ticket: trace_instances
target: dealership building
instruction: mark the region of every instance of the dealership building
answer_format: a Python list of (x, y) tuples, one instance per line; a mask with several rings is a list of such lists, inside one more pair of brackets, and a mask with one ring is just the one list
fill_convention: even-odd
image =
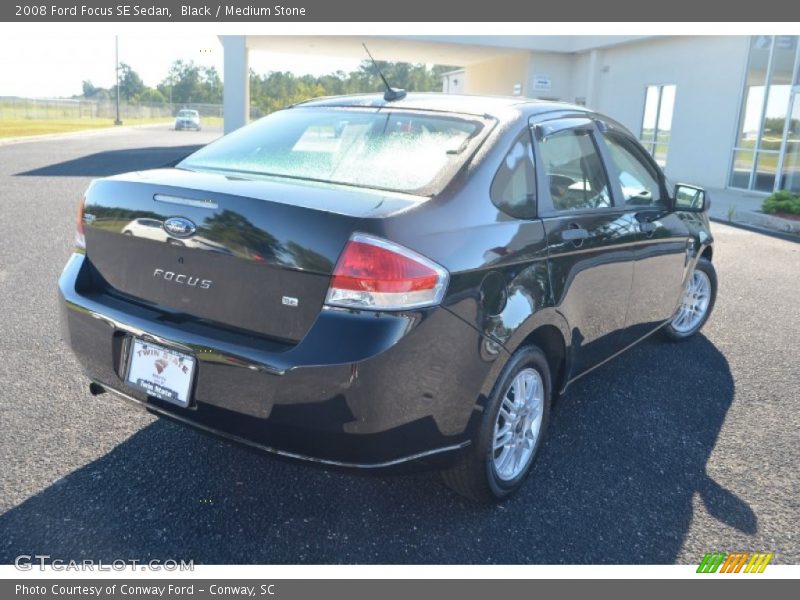
[(376, 59), (459, 66), (443, 76), (442, 90), (447, 93), (514, 95), (581, 104), (617, 119), (636, 134), (673, 180), (717, 188), (729, 188), (764, 194), (783, 189), (800, 192), (800, 36), (385, 36), (379, 37), (221, 36), (224, 52), (224, 103), (225, 131), (230, 131), (246, 123), (249, 114), (248, 59), (253, 52), (300, 53), (357, 58), (363, 57), (362, 42), (366, 42)]

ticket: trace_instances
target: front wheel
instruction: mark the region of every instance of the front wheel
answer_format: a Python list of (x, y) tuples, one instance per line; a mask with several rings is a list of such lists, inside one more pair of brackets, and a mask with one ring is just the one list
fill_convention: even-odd
[(478, 434), (468, 452), (457, 465), (442, 472), (445, 483), (457, 493), (480, 502), (498, 502), (510, 496), (519, 489), (530, 471), (541, 446), (548, 422), (551, 402), (551, 378), (547, 361), (542, 351), (534, 346), (525, 346), (514, 354), (499, 376), (485, 408)]
[(666, 336), (673, 341), (679, 341), (687, 339), (697, 333), (704, 325), (710, 316), (714, 306), (717, 292), (717, 278), (715, 269), (712, 263), (706, 258), (700, 258), (686, 285), (678, 308), (672, 319), (663, 329)]

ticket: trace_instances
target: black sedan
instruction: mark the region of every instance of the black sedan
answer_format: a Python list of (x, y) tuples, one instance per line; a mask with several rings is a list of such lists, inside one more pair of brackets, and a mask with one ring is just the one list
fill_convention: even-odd
[[(320, 99), (278, 111), (201, 149), (172, 168), (126, 174), (93, 181), (79, 210), (76, 249), (59, 280), (65, 334), (88, 376), (92, 393), (112, 392), (156, 413), (282, 455), (349, 467), (378, 468), (414, 460), (435, 464), (455, 491), (483, 501), (504, 499), (522, 484), (545, 437), (551, 401), (577, 379), (654, 332), (678, 341), (695, 334), (711, 315), (717, 289), (705, 191), (684, 184), (670, 188), (657, 164), (622, 125), (582, 107), (524, 99), (413, 94), (404, 97), (360, 96)], [(159, 222), (162, 235), (139, 235), (130, 222)]]

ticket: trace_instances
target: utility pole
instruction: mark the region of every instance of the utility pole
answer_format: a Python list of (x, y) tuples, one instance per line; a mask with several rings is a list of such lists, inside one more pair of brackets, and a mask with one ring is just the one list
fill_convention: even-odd
[(116, 74), (116, 118), (114, 124), (118, 126), (123, 124), (120, 118), (120, 96), (119, 63), (119, 55), (118, 34), (115, 37), (115, 60), (116, 66), (115, 70)]

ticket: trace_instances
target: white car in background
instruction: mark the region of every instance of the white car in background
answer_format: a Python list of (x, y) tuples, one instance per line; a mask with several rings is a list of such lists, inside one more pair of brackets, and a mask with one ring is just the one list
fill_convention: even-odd
[(175, 124), (175, 130), (193, 129), (197, 131), (201, 129), (199, 112), (197, 110), (183, 109), (177, 113)]
[(131, 221), (123, 228), (122, 233), (126, 235), (149, 239), (157, 241), (166, 242), (171, 239), (163, 228), (163, 221), (150, 218), (139, 218)]
[(208, 250), (222, 254), (232, 254), (232, 252), (224, 245), (201, 236), (195, 236), (185, 239), (178, 239), (169, 235), (165, 230), (163, 221), (156, 219), (143, 217), (135, 219), (126, 224), (122, 230), (124, 235), (148, 239), (160, 242), (168, 243), (174, 246), (179, 246), (191, 248), (198, 248)]

